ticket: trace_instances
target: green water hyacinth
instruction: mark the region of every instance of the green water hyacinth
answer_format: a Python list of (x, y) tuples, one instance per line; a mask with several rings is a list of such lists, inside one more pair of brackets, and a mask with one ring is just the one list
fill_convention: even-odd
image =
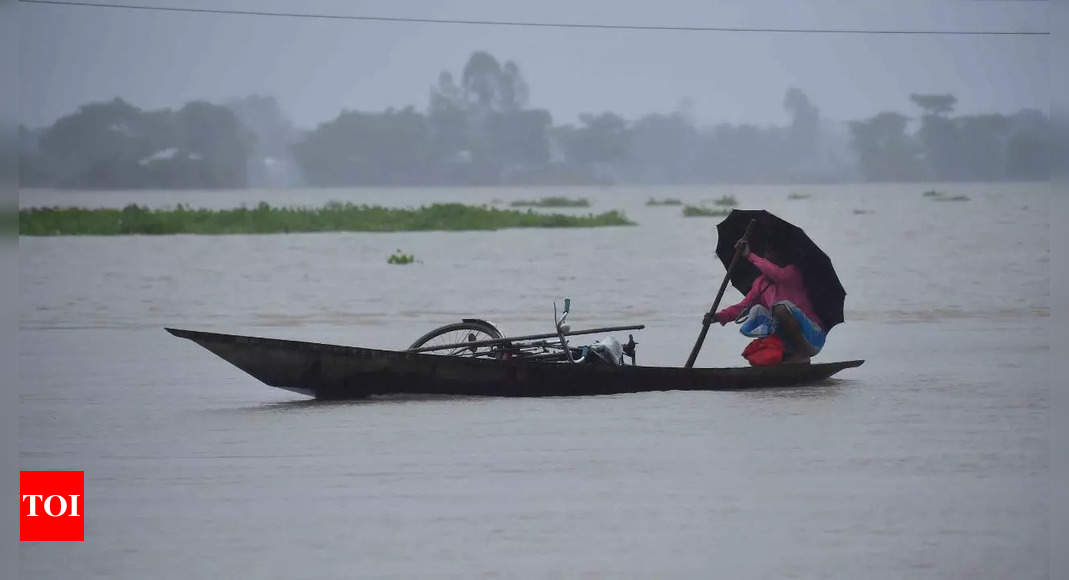
[(966, 195), (945, 195), (941, 196), (931, 197), (932, 201), (949, 202), (968, 201), (971, 199)]
[(667, 198), (660, 200), (650, 197), (645, 205), (650, 206), (678, 206), (683, 205), (681, 200), (674, 198)]
[(511, 202), (511, 207), (589, 207), (590, 203), (586, 198), (570, 198), (559, 196), (545, 197), (536, 200), (519, 200)]
[(394, 254), (390, 255), (387, 260), (388, 264), (404, 265), (413, 263), (415, 260), (414, 255), (409, 254), (405, 254), (399, 249), (397, 249)]
[(342, 231), (357, 232), (496, 230), (510, 228), (589, 227), (635, 225), (623, 213), (615, 210), (595, 215), (576, 216), (501, 209), (455, 203), (434, 204), (417, 208), (393, 208), (337, 202), (331, 202), (320, 208), (292, 207), (276, 207), (263, 202), (252, 208), (243, 207), (222, 210), (192, 209), (180, 204), (172, 209), (153, 209), (133, 204), (121, 209), (49, 208), (28, 208), (19, 210), (19, 234), (27, 236), (76, 235), (259, 234)]
[(951, 202), (968, 201), (971, 199), (966, 195), (961, 194), (955, 195), (951, 195), (946, 193), (933, 190), (925, 191), (923, 195), (933, 201), (949, 201)]
[(683, 208), (682, 212), (684, 217), (725, 217), (730, 214), (730, 209), (715, 209), (688, 205)]

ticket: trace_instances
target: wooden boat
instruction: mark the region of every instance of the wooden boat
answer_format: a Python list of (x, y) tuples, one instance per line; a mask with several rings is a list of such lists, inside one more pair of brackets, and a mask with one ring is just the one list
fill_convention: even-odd
[(192, 340), (266, 384), (323, 399), (350, 399), (382, 394), (437, 394), (523, 397), (599, 395), (664, 390), (731, 390), (800, 385), (822, 381), (844, 369), (860, 366), (864, 360), (811, 364), (786, 364), (762, 367), (696, 368), (554, 363), (519, 359), (498, 360), (363, 348), (166, 328), (172, 335)]

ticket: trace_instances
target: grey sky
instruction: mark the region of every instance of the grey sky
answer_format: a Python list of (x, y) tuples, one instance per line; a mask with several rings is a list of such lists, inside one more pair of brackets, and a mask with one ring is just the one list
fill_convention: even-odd
[[(875, 36), (566, 30), (308, 20), (264, 17), (186, 14), (21, 4), (21, 117), (30, 126), (46, 125), (84, 103), (119, 96), (143, 108), (173, 107), (194, 99), (217, 101), (253, 94), (274, 95), (299, 126), (312, 127), (346, 109), (374, 110), (411, 104), (424, 109), (429, 88), (443, 69), (459, 73), (471, 51), (482, 49), (518, 63), (531, 87), (530, 104), (551, 110), (556, 122), (573, 121), (579, 113), (612, 110), (628, 117), (673, 109), (687, 98), (702, 123), (731, 122), (783, 123), (782, 93), (793, 85), (805, 91), (827, 117), (844, 120), (867, 117), (882, 110), (910, 111), (909, 92), (953, 92), (959, 97), (959, 112), (1010, 112), (1025, 107), (1049, 109), (1048, 37)], [(641, 4), (610, 1), (543, 0), (523, 3), (485, 0), (451, 0), (397, 3), (392, 1), (294, 0), (127, 0), (131, 3), (371, 15), (598, 23), (733, 26), (1045, 30), (1048, 7), (1045, 2), (723, 2), (663, 0)]]

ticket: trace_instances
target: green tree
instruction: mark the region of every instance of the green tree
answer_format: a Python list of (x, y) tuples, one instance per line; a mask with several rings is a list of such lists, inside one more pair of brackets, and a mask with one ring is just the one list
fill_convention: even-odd
[(819, 111), (802, 91), (796, 88), (790, 88), (784, 96), (783, 106), (791, 116), (791, 124), (788, 130), (788, 149), (792, 157), (801, 158), (812, 152), (816, 144), (820, 122), (820, 115)]
[(240, 122), (235, 114), (228, 108), (201, 101), (187, 103), (175, 116), (179, 141), (179, 152), (185, 159), (189, 167), (199, 173), (198, 183), (208, 187), (244, 187), (247, 183), (247, 161), (256, 139)]
[(527, 169), (547, 163), (549, 159), (549, 149), (548, 130), (552, 123), (551, 116), (547, 110), (536, 109), (534, 110), (512, 110), (494, 114), (489, 118), (488, 129), (490, 147), (495, 163), (505, 168), (510, 166)]
[(921, 178), (923, 174), (918, 149), (906, 132), (908, 117), (895, 112), (883, 112), (867, 120), (850, 122), (852, 145), (857, 154), (863, 175), (870, 181), (916, 180)]
[(331, 122), (322, 124), (294, 146), (294, 155), (311, 184), (328, 186), (347, 185), (404, 185), (426, 183), (428, 173), (430, 133), (426, 117), (410, 107), (398, 111), (390, 109), (382, 113), (344, 112)]
[(960, 153), (960, 137), (955, 122), (947, 116), (952, 113), (957, 100), (952, 94), (910, 94), (910, 100), (922, 110), (921, 123), (917, 136), (921, 144), (923, 157), (925, 161), (927, 177), (937, 179), (963, 179), (963, 163)]
[(509, 111), (523, 109), (527, 104), (529, 89), (517, 64), (512, 61), (506, 61), (503, 65), (492, 55), (484, 51), (475, 51), (470, 57), (462, 72), (462, 83), (463, 93), (470, 104), (483, 111)]
[[(247, 131), (228, 109), (207, 103), (190, 103), (176, 113), (169, 110), (143, 111), (118, 98), (108, 102), (86, 104), (74, 113), (60, 119), (41, 134), (37, 147), (26, 161), (31, 171), (30, 178), (62, 187), (115, 188), (173, 187), (244, 187), (250, 139)], [(33, 171), (47, 171), (47, 178)]]
[(1053, 159), (1052, 130), (1047, 116), (1036, 110), (1027, 109), (1019, 112), (1009, 118), (1009, 135), (1006, 146), (1006, 178), (1014, 180), (1049, 180)]
[(456, 166), (470, 162), (471, 136), (471, 121), (462, 89), (455, 82), (452, 74), (444, 70), (439, 76), (437, 85), (431, 88), (428, 111), (428, 129), (430, 133), (430, 154), (437, 166), (443, 168), (443, 178), (450, 179), (448, 174), (456, 172)]
[(565, 159), (570, 163), (581, 166), (608, 166), (623, 161), (628, 153), (630, 135), (627, 121), (622, 117), (610, 111), (599, 114), (581, 114), (579, 118), (581, 126), (568, 133), (563, 144)]
[(502, 70), (498, 60), (486, 51), (476, 51), (470, 57), (462, 72), (462, 86), (467, 100), (482, 109), (487, 110), (493, 109), (501, 99)]
[(290, 186), (299, 185), (302, 181), (290, 148), (300, 137), (299, 132), (284, 112), (275, 97), (252, 95), (242, 98), (228, 101), (225, 106), (232, 111), (243, 126), (247, 128), (253, 137), (248, 162), (248, 183), (252, 186)]
[(910, 100), (923, 111), (925, 115), (942, 116), (946, 116), (953, 112), (954, 107), (957, 101), (956, 97), (950, 94), (917, 94), (915, 93), (910, 95)]
[(940, 177), (958, 180), (983, 181), (994, 181), (1006, 179), (1006, 147), (1010, 125), (1009, 119), (1002, 114), (989, 114), (957, 117), (953, 120), (956, 138), (956, 148), (953, 155), (942, 155), (943, 158), (950, 157), (955, 161), (951, 171), (944, 171)]
[(506, 62), (501, 71), (500, 86), (500, 96), (498, 104), (499, 108), (504, 111), (511, 111), (525, 108), (528, 104), (529, 88), (517, 64), (510, 60)]
[(81, 107), (76, 113), (60, 118), (41, 137), (39, 150), (51, 160), (49, 164), (56, 173), (54, 180), (59, 186), (76, 187), (126, 187), (138, 185), (138, 159), (152, 153), (152, 145), (140, 128), (141, 110), (117, 98), (109, 102), (88, 104)]
[(684, 183), (690, 181), (698, 142), (698, 133), (691, 120), (684, 114), (678, 112), (670, 114), (652, 114), (641, 117), (631, 127), (629, 157), (635, 161), (632, 174), (634, 179), (647, 183)]

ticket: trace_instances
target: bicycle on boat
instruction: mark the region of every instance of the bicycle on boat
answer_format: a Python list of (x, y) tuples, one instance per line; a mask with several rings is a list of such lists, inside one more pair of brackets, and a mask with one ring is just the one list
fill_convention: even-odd
[(630, 358), (632, 366), (636, 364), (636, 342), (631, 334), (626, 344), (622, 344), (613, 337), (604, 338), (588, 345), (571, 346), (566, 337), (607, 332), (644, 329), (644, 325), (632, 325), (607, 327), (573, 331), (565, 323), (569, 313), (571, 302), (569, 298), (565, 298), (563, 311), (558, 318), (556, 302), (554, 308), (555, 333), (505, 337), (494, 324), (486, 320), (470, 318), (434, 329), (420, 337), (408, 348), (409, 352), (499, 360), (520, 359), (531, 361), (563, 363), (606, 363), (621, 366), (625, 356)]

